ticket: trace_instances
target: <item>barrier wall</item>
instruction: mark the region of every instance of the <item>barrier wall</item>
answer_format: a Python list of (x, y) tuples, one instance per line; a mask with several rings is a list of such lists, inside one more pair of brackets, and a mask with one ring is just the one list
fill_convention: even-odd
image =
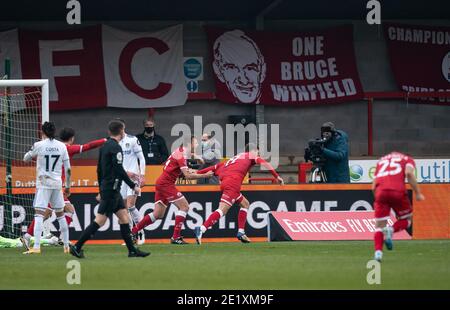
[[(98, 186), (97, 179), (96, 164), (89, 165), (72, 165), (72, 178), (73, 186)], [(12, 182), (14, 187), (33, 187), (35, 180), (35, 174), (36, 167), (32, 166), (12, 166)], [(161, 174), (163, 169), (163, 165), (146, 166), (145, 184), (155, 184), (156, 180)], [(6, 171), (6, 167), (2, 166), (0, 168), (0, 188), (5, 187)]]
[[(372, 211), (373, 197), (370, 184), (350, 184), (342, 185), (320, 184), (305, 184), (303, 185), (243, 185), (242, 192), (251, 203), (248, 215), (248, 220), (246, 230), (250, 237), (265, 237), (267, 233), (267, 211), (290, 211), (305, 212), (328, 211)], [(422, 184), (422, 190), (427, 199), (423, 202), (413, 202), (414, 210), (414, 239), (444, 239), (450, 237), (449, 229), (450, 225), (450, 184)], [(187, 237), (192, 237), (194, 227), (200, 224), (217, 208), (220, 197), (220, 186), (185, 185), (177, 187), (183, 192), (190, 203), (191, 209), (188, 214), (183, 234)], [(76, 207), (76, 214), (70, 228), (72, 239), (76, 239), (82, 230), (90, 224), (96, 211), (97, 205), (95, 198), (98, 189), (94, 187), (74, 187), (70, 199)], [(236, 235), (238, 207), (233, 207), (227, 216), (206, 233), (205, 237), (232, 237)], [(176, 208), (172, 205), (167, 211), (166, 217), (147, 228), (147, 238), (169, 238), (173, 228)], [(16, 188), (13, 192), (16, 198), (13, 202), (15, 210), (14, 221), (16, 228), (28, 225), (24, 217), (25, 210), (20, 204), (20, 197), (24, 194), (31, 194), (35, 191), (30, 188)], [(142, 215), (153, 208), (154, 194), (154, 186), (145, 186), (142, 195), (138, 200), (137, 206)], [(97, 239), (120, 239), (118, 220), (113, 216), (107, 224), (96, 236)], [(3, 195), (0, 199), (0, 216), (3, 211)], [(1, 216), (0, 231), (3, 227), (3, 216)], [(24, 220), (19, 220), (22, 215)], [(4, 189), (1, 194), (5, 194)]]
[[(419, 183), (439, 183), (450, 182), (450, 158), (443, 158), (441, 159), (416, 159), (416, 176)], [(72, 162), (72, 180), (74, 186), (97, 186), (96, 164), (95, 160), (79, 160)], [(351, 183), (371, 183), (373, 180), (373, 175), (375, 171), (377, 160), (349, 160), (350, 175)], [(12, 166), (12, 181), (14, 187), (33, 187), (35, 179), (35, 167), (25, 166)], [(148, 165), (146, 168), (145, 184), (151, 185), (155, 184), (156, 180), (161, 174), (163, 169), (163, 165)], [(298, 183), (305, 183), (309, 176), (309, 172), (312, 166), (312, 163), (302, 163), (298, 165)], [(6, 172), (5, 166), (0, 166), (0, 188), (5, 186)], [(246, 178), (245, 182), (249, 181)]]
[[(72, 165), (72, 174), (71, 178), (72, 182), (72, 186), (87, 187), (94, 187), (98, 186), (97, 177), (97, 168), (96, 164), (80, 165)], [(36, 174), (35, 171), (37, 169), (33, 166), (12, 166), (12, 181), (13, 187), (21, 188), (22, 187), (34, 187), (35, 185)], [(146, 165), (145, 182), (146, 185), (154, 185), (157, 179), (162, 173), (164, 166), (162, 165)], [(6, 174), (6, 170), (5, 166), (0, 166), (0, 190), (5, 187)], [(190, 181), (183, 180), (187, 183), (182, 184), (196, 184), (196, 180), (188, 180)], [(244, 183), (249, 183), (248, 173), (244, 179)]]
[(421, 187), (422, 191), (426, 198), (426, 200), (422, 202), (415, 202), (414, 211), (414, 239), (441, 239), (450, 238), (450, 184), (422, 184)]

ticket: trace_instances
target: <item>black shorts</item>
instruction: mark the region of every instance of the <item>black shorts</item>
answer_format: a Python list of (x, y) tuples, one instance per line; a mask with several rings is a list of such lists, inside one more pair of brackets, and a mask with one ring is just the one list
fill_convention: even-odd
[(98, 210), (98, 214), (109, 216), (117, 212), (122, 209), (126, 209), (126, 207), (123, 201), (123, 199), (118, 191), (104, 191), (99, 193), (101, 198)]

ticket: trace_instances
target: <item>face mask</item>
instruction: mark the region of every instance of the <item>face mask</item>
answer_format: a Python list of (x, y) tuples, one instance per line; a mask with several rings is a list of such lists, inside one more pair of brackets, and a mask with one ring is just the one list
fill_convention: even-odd
[(208, 145), (208, 141), (203, 141), (201, 142), (202, 148), (206, 148)]
[(149, 134), (153, 133), (154, 131), (154, 127), (145, 127), (145, 132)]

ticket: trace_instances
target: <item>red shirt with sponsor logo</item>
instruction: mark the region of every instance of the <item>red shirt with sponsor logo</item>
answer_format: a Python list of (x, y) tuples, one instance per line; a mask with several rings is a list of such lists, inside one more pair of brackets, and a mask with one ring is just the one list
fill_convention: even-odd
[(163, 172), (157, 180), (156, 185), (167, 184), (175, 184), (176, 180), (182, 174), (181, 169), (187, 168), (187, 159), (185, 154), (185, 150), (182, 146), (172, 153), (166, 161), (164, 165)]
[(276, 178), (279, 177), (277, 173), (270, 164), (260, 157), (259, 156), (255, 156), (248, 152), (246, 152), (237, 155), (231, 159), (227, 161), (219, 171), (220, 180), (231, 178), (241, 183), (253, 165), (260, 164), (269, 170), (272, 175)]
[(385, 156), (380, 159), (377, 164), (375, 174), (375, 186), (376, 190), (385, 190), (402, 191), (402, 192), (406, 190), (405, 182), (406, 166), (410, 165), (411, 167), (415, 169), (415, 163), (413, 158), (398, 152), (393, 152)]

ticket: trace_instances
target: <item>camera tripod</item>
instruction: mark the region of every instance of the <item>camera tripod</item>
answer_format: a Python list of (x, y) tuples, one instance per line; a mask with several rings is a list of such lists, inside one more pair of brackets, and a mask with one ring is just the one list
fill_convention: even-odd
[(309, 183), (326, 183), (327, 181), (326, 175), (324, 171), (323, 172), (323, 167), (320, 165), (313, 165), (313, 166), (310, 172), (309, 179)]

